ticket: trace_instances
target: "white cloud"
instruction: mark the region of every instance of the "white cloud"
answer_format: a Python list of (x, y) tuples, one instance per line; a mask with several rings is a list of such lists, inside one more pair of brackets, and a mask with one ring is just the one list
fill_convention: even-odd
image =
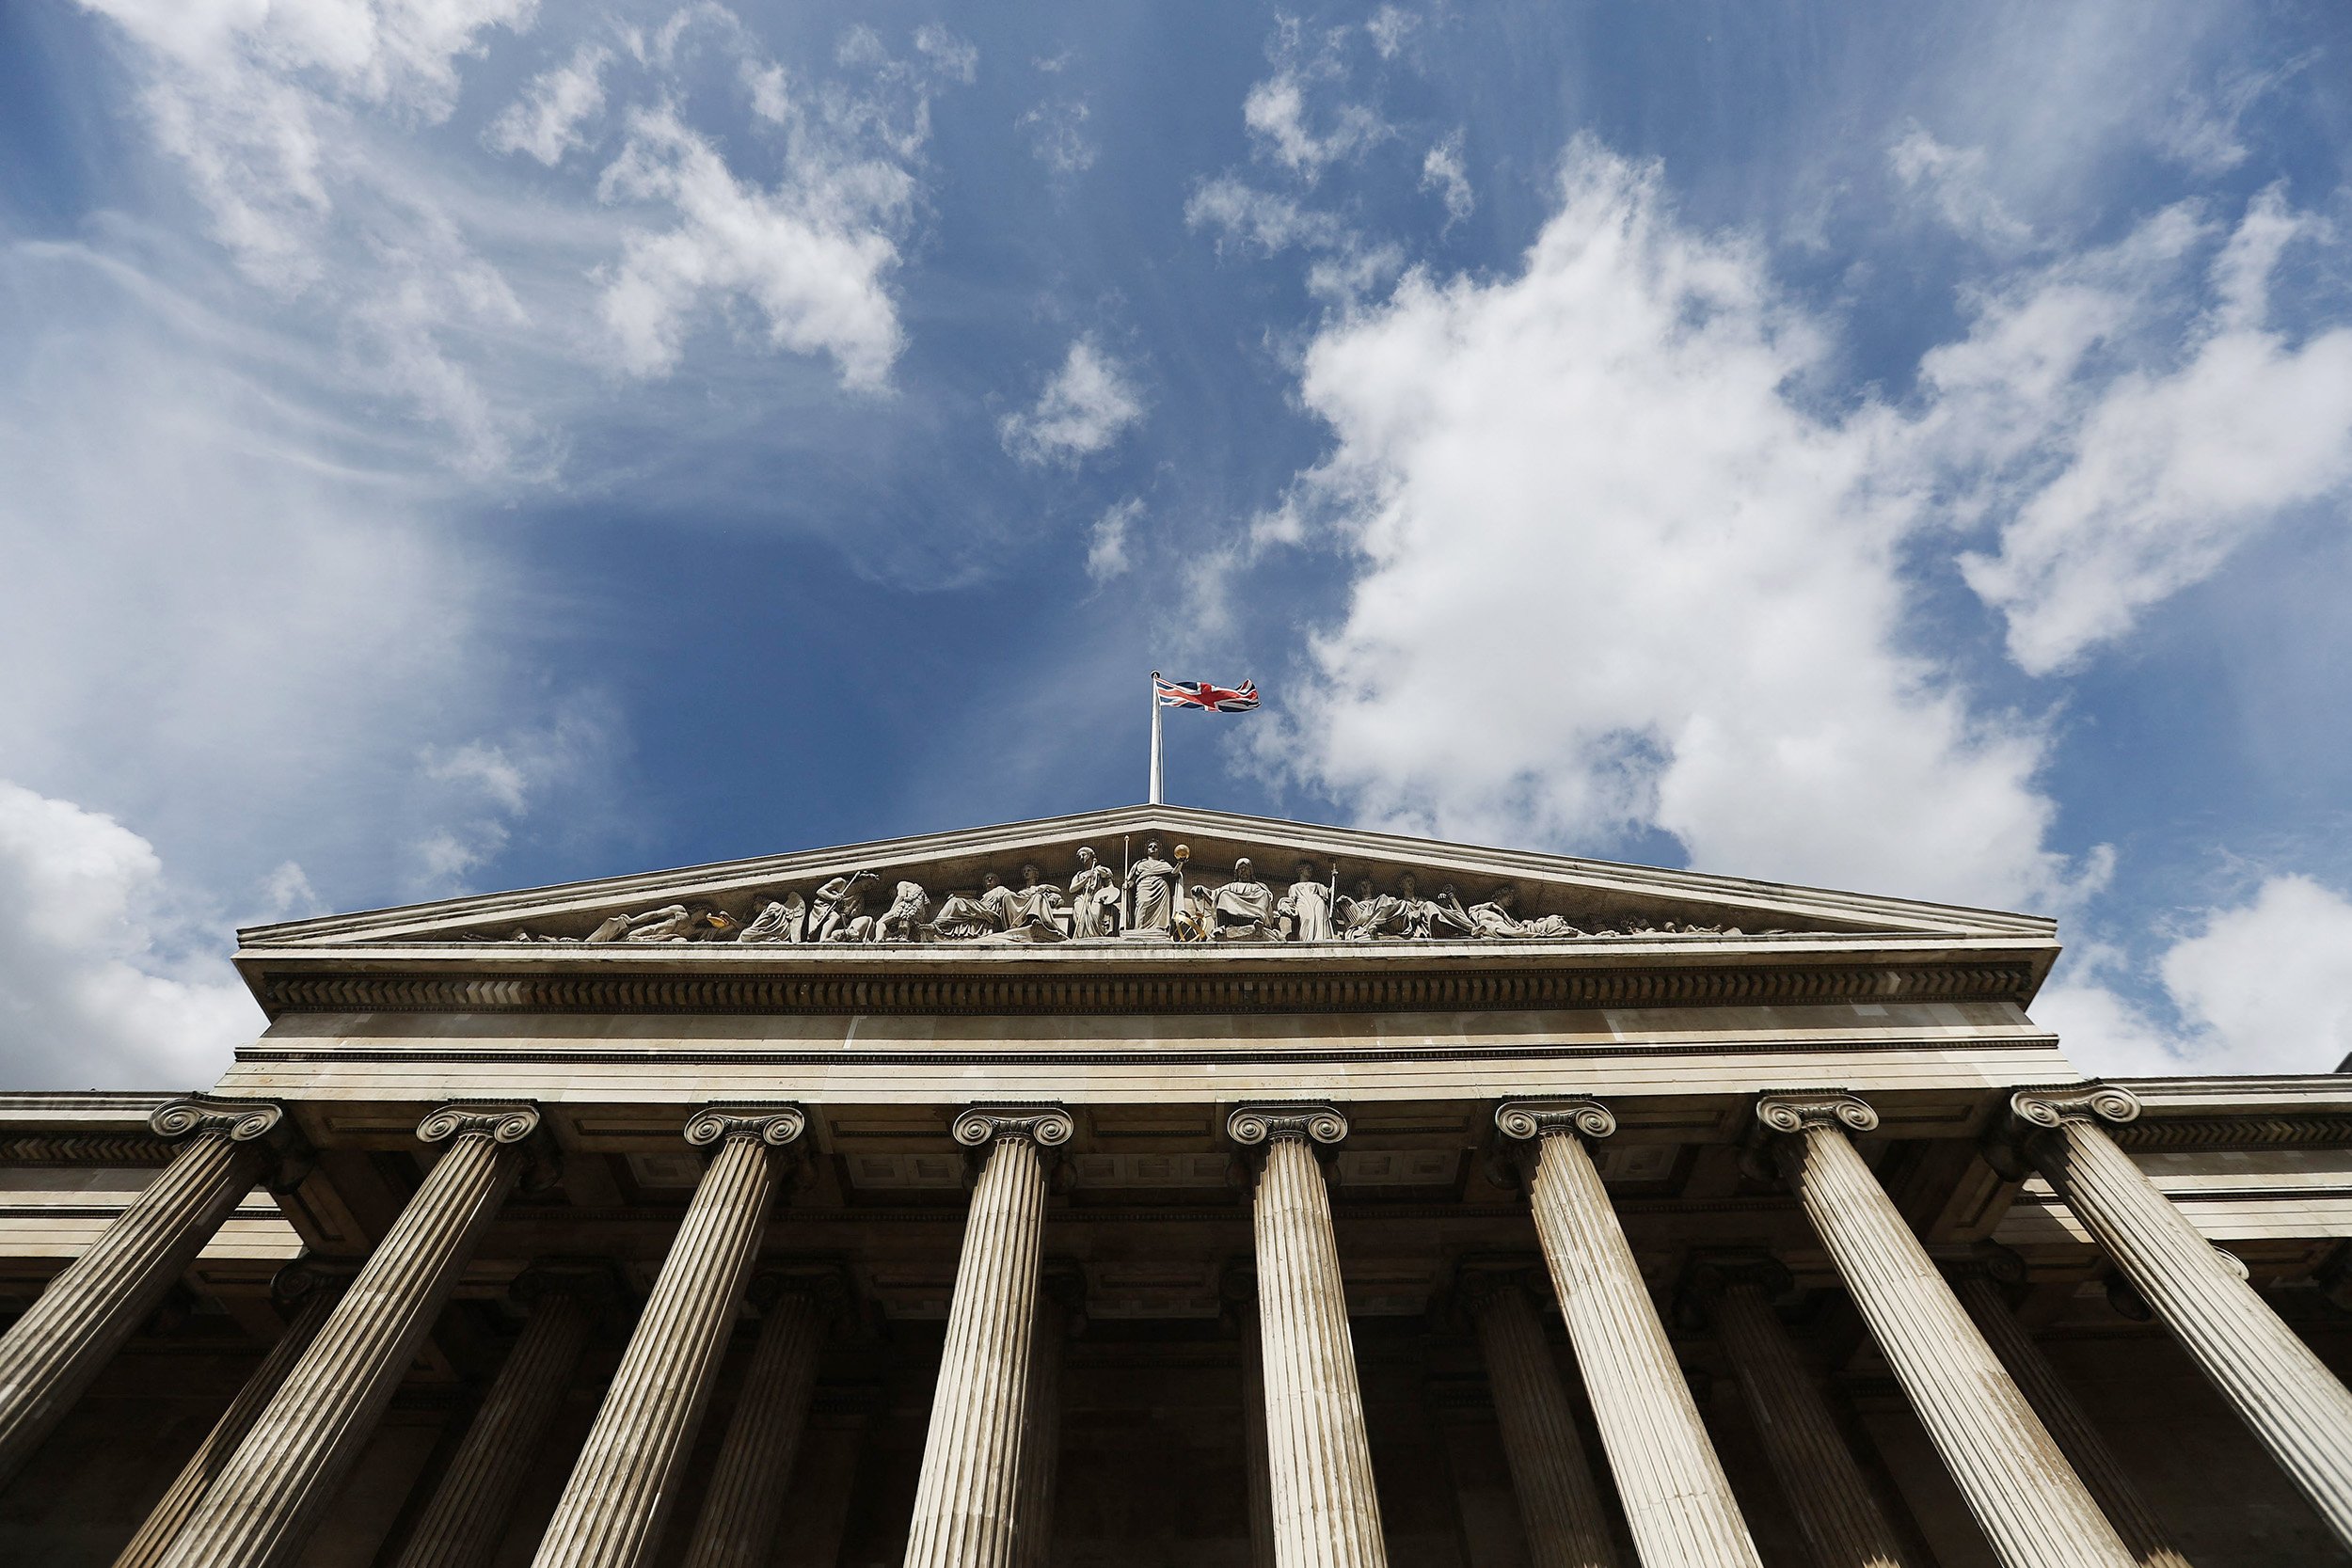
[(178, 904), (152, 845), (111, 818), (0, 780), (0, 1050), (16, 1087), (199, 1087), (219, 1076), (234, 1045), (258, 1035), (262, 1018), (243, 986), (204, 950), (213, 933)]
[(1993, 190), (1988, 178), (1987, 158), (1983, 150), (1947, 147), (1915, 121), (1889, 150), (1889, 162), (1901, 183), (1930, 203), (1944, 222), (1960, 235), (2000, 249), (2018, 249), (2031, 244), (2031, 230), (2009, 212)]
[(1464, 134), (1457, 130), (1453, 135), (1432, 147), (1424, 156), (1419, 188), (1438, 193), (1447, 214), (1446, 230), (1468, 218), (1475, 208), (1475, 198), (1467, 176), (1463, 156)]
[(1306, 279), (1311, 293), (1338, 303), (1350, 301), (1404, 269), (1404, 252), (1395, 245), (1372, 243), (1331, 213), (1305, 208), (1290, 198), (1254, 188), (1229, 175), (1201, 181), (1186, 202), (1187, 227), (1216, 230), (1220, 253), (1228, 243), (1270, 256), (1295, 246), (1311, 254)]
[(629, 199), (667, 205), (676, 219), (672, 228), (633, 231), (603, 289), (598, 308), (627, 369), (637, 375), (660, 375), (676, 367), (693, 311), (739, 295), (765, 314), (771, 343), (798, 352), (831, 354), (846, 385), (866, 390), (882, 388), (902, 344), (902, 331), (884, 280), (899, 259), (890, 230), (904, 216), (913, 194), (913, 178), (898, 166), (876, 161), (803, 171), (801, 178), (771, 189), (736, 179), (713, 143), (665, 108), (632, 112), (627, 146), (604, 174), (598, 189), (607, 200)]
[(2031, 1009), (2038, 1020), (2057, 1030), (2071, 1059), (2090, 1073), (2111, 1076), (2226, 1072), (2325, 1072), (2352, 1056), (2352, 901), (2303, 875), (2279, 874), (2267, 878), (2249, 901), (2233, 907), (2207, 909), (2199, 930), (2169, 944), (2153, 968), (2178, 1022), (2169, 1026), (2118, 993), (2112, 956), (2097, 955), (2086, 973), (2046, 989)]
[(1376, 53), (1384, 60), (1393, 59), (1403, 51), (1411, 36), (1419, 28), (1421, 18), (1391, 4), (1383, 4), (1365, 24), (1365, 30), (1372, 40)]
[(1034, 407), (1025, 413), (1008, 415), (999, 423), (1000, 436), (1006, 450), (1026, 463), (1074, 462), (1108, 449), (1123, 432), (1142, 418), (1145, 405), (1129, 372), (1087, 335), (1074, 340), (1061, 368), (1044, 388)]
[(1663, 829), (1709, 868), (1998, 904), (2063, 904), (2104, 869), (2104, 857), (2076, 866), (2043, 846), (2055, 808), (2036, 784), (2045, 742), (2032, 727), (1974, 711), (1963, 691), (1910, 647), (1898, 555), (1912, 514), (1874, 483), (1892, 421), (1867, 409), (1834, 423), (1792, 402), (1788, 388), (1813, 365), (1819, 335), (1773, 294), (1759, 257), (1743, 243), (1687, 230), (1663, 207), (1658, 175), (1580, 141), (1566, 158), (1561, 206), (1511, 279), (1439, 283), (1410, 274), (1385, 305), (1327, 323), (1307, 349), (1302, 396), (1333, 429), (1337, 450), (1301, 486), (1300, 511), (1330, 517), (1363, 562), (1343, 620), (1313, 644), (1314, 676), (1288, 730), (1262, 732), (1267, 764), (1350, 800), (1360, 816), (1477, 839), (1592, 843), (1630, 830)]
[(931, 63), (933, 69), (941, 74), (969, 86), (976, 80), (978, 56), (977, 47), (938, 24), (924, 24), (915, 31), (914, 40), (915, 50)]
[(2295, 341), (2268, 322), (2267, 282), (2280, 254), (2294, 240), (2322, 232), (2316, 221), (2290, 210), (2275, 187), (2251, 202), (2201, 278), (2188, 266), (2214, 236), (2190, 208), (2169, 209), (2116, 247), (2059, 261), (1987, 294), (1969, 338), (1928, 355), (1921, 369), (1932, 401), (1923, 427), (1940, 460), (1960, 476), (1963, 511), (1998, 520), (1997, 548), (1963, 557), (1968, 583), (2007, 619), (2010, 656), (2030, 673), (2056, 673), (2128, 631), (2146, 609), (2210, 575), (2239, 544), (2297, 508), (2338, 495), (2352, 482), (2352, 329), (2333, 326)]
[(2233, 1071), (2329, 1071), (2352, 1053), (2352, 901), (2301, 875), (2268, 878), (2249, 904), (2210, 912), (2202, 931), (2173, 945), (2160, 962), (2163, 983), (2184, 1014), (2220, 1048)]
[(1130, 531), (1144, 510), (1140, 499), (1129, 499), (1106, 510), (1091, 527), (1086, 565), (1089, 578), (1099, 584), (1127, 573), (1133, 564), (1129, 551)]
[(565, 64), (540, 74), (525, 87), (523, 96), (497, 118), (485, 132), (485, 144), (498, 150), (527, 153), (545, 166), (554, 166), (567, 151), (587, 146), (581, 128), (602, 111), (606, 98), (601, 74), (612, 59), (611, 52), (601, 46), (583, 44)]
[[(1321, 103), (1348, 78), (1343, 52), (1350, 28), (1336, 28), (1311, 41), (1295, 18), (1281, 18), (1268, 52), (1276, 68), (1273, 75), (1251, 86), (1244, 99), (1244, 119), (1259, 155), (1269, 157), (1306, 182), (1313, 182), (1329, 165), (1356, 157), (1393, 133), (1370, 105), (1345, 101)], [(1373, 33), (1376, 47), (1386, 36), (1375, 28)]]
[(1024, 112), (1015, 123), (1029, 132), (1032, 153), (1057, 175), (1070, 176), (1082, 172), (1095, 163), (1099, 151), (1085, 133), (1091, 112), (1086, 101), (1072, 99), (1045, 101)]

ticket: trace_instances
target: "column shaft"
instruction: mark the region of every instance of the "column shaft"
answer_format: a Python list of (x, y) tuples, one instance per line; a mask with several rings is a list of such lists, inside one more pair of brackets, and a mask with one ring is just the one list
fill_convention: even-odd
[(794, 1117), (787, 1136), (771, 1141), (757, 1122), (723, 1123), (709, 1140), (695, 1137), (704, 1118), (689, 1124), (689, 1139), (718, 1143), (533, 1559), (534, 1568), (632, 1568), (652, 1559), (675, 1499), (678, 1472), (690, 1451), (739, 1312), (773, 1196), (782, 1181), (774, 1146), (798, 1135), (801, 1122)]
[(1619, 1560), (1604, 1507), (1564, 1387), (1539, 1319), (1524, 1291), (1513, 1283), (1502, 1283), (1471, 1307), (1534, 1568), (1617, 1568)]
[(54, 1278), (34, 1304), (0, 1338), (0, 1482), (17, 1472), (116, 1353), (148, 1318), (230, 1212), (262, 1178), (273, 1157), (260, 1139), (278, 1123), (280, 1113), (275, 1105), (258, 1104), (236, 1113), (201, 1107), (174, 1125), (164, 1118), (193, 1101), (178, 1101), (155, 1113), (158, 1132), (196, 1127), (197, 1133), (85, 1253)]
[(321, 1285), (303, 1299), (294, 1317), (255, 1372), (250, 1376), (148, 1516), (139, 1530), (115, 1560), (114, 1568), (151, 1568), (161, 1560), (205, 1493), (317, 1336), (340, 1297), (340, 1290)]
[(2342, 1541), (2352, 1546), (2352, 1393), (2214, 1249), (2104, 1130), (2086, 1120), (2067, 1118), (2055, 1128), (2030, 1130), (2024, 1143), (2026, 1155), (2171, 1331)]
[(1305, 1136), (1277, 1133), (1268, 1143), (1254, 1198), (1254, 1226), (1273, 1519), (1278, 1564), (1284, 1568), (1384, 1568), (1387, 1560), (1328, 1198), (1320, 1164)]
[(164, 1568), (274, 1568), (296, 1556), (402, 1380), (472, 1253), (528, 1160), (521, 1144), (538, 1127), (536, 1112), (526, 1109), (494, 1113), (444, 1111), (427, 1118), (419, 1131), (428, 1141), (452, 1140), (273, 1400), (205, 1495), (162, 1561)]
[(771, 1553), (814, 1391), (826, 1323), (818, 1302), (807, 1291), (786, 1290), (766, 1306), (752, 1361), (713, 1470), (700, 1518), (684, 1558), (684, 1568), (764, 1568)]
[(971, 1197), (905, 1560), (907, 1568), (1009, 1568), (1017, 1560), (1022, 1437), (1036, 1317), (1046, 1183), (1038, 1144), (1023, 1132), (993, 1134)]
[(576, 1292), (550, 1291), (536, 1301), (519, 1338), (509, 1353), (423, 1514), (419, 1518), (398, 1560), (398, 1568), (482, 1568), (496, 1553), (516, 1497), (560, 1411), (593, 1326), (591, 1304)]
[(2170, 1544), (2169, 1533), (2158, 1521), (2137, 1487), (2068, 1387), (2014, 1315), (1999, 1284), (1981, 1273), (1968, 1273), (1953, 1280), (1956, 1294), (2000, 1361), (2031, 1405), (2141, 1568), (2193, 1568), (2188, 1560)]
[(1278, 1568), (1275, 1537), (1265, 1393), (1263, 1372), (1263, 1333), (1253, 1301), (1241, 1309), (1240, 1338), (1244, 1407), (1243, 1414), (1252, 1568)]
[(1536, 1228), (1643, 1568), (1756, 1568), (1760, 1560), (1628, 1243), (1587, 1149), (1574, 1132), (1549, 1129), (1540, 1134), (1532, 1195)]
[(1896, 1533), (1883, 1515), (1823, 1395), (1762, 1290), (1753, 1283), (1735, 1282), (1726, 1286), (1713, 1307), (1715, 1331), (1741, 1383), (1770, 1460), (1820, 1568), (1905, 1568), (1907, 1560)]
[(1061, 1373), (1067, 1350), (1067, 1312), (1061, 1303), (1046, 1295), (1041, 1297), (1031, 1355), (1031, 1376), (1025, 1402), (1025, 1425), (1020, 1466), (1021, 1489), (1017, 1540), (1019, 1568), (1044, 1568), (1049, 1560), (1061, 1435), (1060, 1410)]
[[(2129, 1567), (2124, 1548), (1841, 1128), (1818, 1116), (1794, 1117), (1776, 1147), (1781, 1168), (1996, 1555), (2010, 1568)], [(1876, 1126), (1875, 1112), (1847, 1101), (1863, 1127)]]

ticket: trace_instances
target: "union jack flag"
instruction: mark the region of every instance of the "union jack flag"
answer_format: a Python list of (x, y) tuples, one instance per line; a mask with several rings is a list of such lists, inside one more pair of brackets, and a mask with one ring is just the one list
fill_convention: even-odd
[(1243, 712), (1256, 709), (1260, 705), (1258, 692), (1253, 681), (1246, 680), (1236, 688), (1225, 689), (1204, 682), (1179, 682), (1155, 677), (1155, 695), (1159, 706), (1198, 708), (1221, 712)]

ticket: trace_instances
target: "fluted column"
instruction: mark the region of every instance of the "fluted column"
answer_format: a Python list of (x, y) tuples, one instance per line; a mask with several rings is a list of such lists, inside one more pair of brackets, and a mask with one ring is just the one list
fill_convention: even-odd
[(1329, 1201), (1317, 1149), (1337, 1145), (1346, 1135), (1347, 1122), (1336, 1109), (1318, 1105), (1244, 1106), (1229, 1117), (1228, 1132), (1235, 1143), (1263, 1156), (1254, 1185), (1253, 1220), (1274, 1537), (1279, 1568), (1385, 1568), (1387, 1559)]
[(787, 1178), (778, 1151), (801, 1137), (807, 1120), (796, 1106), (706, 1108), (688, 1121), (685, 1138), (713, 1152), (533, 1560), (534, 1568), (633, 1568), (651, 1560), (676, 1498), (678, 1471), (689, 1454), (739, 1309), (773, 1197)]
[(1532, 1207), (1543, 1251), (1640, 1560), (1645, 1568), (1758, 1568), (1760, 1560), (1623, 1231), (1583, 1139), (1606, 1137), (1616, 1129), (1613, 1115), (1595, 1101), (1565, 1100), (1506, 1103), (1496, 1114), (1502, 1134), (1527, 1147)]
[(115, 1560), (114, 1568), (152, 1568), (162, 1558), (202, 1497), (323, 1327), (351, 1276), (353, 1269), (301, 1260), (282, 1268), (272, 1283), (272, 1296), (294, 1314), (278, 1340), (184, 1465), (135, 1536)]
[[(1961, 1303), (2039, 1417), (2141, 1568), (2192, 1568), (2105, 1439), (2013, 1312), (1994, 1259), (1946, 1264), (1946, 1272)], [(2012, 1278), (2023, 1279), (2023, 1265), (2010, 1255), (2006, 1263)]]
[(1219, 1291), (1239, 1343), (1251, 1568), (1277, 1568), (1274, 1533), (1263, 1366), (1263, 1337), (1258, 1314), (1255, 1263), (1229, 1263), (1220, 1275)]
[(1786, 1272), (1777, 1263), (1762, 1260), (1703, 1261), (1693, 1266), (1686, 1281), (1685, 1301), (1707, 1317), (1743, 1389), (1767, 1454), (1819, 1568), (1907, 1568), (1908, 1557), (1872, 1493), (1817, 1381), (1770, 1302), (1789, 1285)]
[(1519, 1271), (1466, 1271), (1458, 1293), (1477, 1331), (1534, 1568), (1618, 1568), (1619, 1561), (1605, 1509), (1550, 1348)]
[(608, 1310), (617, 1291), (610, 1268), (599, 1263), (536, 1267), (518, 1279), (513, 1291), (530, 1308), (525, 1327), (506, 1358), (398, 1560), (398, 1568), (480, 1568), (494, 1557), (520, 1485), (534, 1464), (564, 1400), (599, 1310)]
[(197, 1507), (163, 1561), (164, 1568), (275, 1568), (296, 1555), (370, 1434), (506, 1196), (532, 1157), (525, 1143), (539, 1130), (539, 1114), (531, 1107), (447, 1106), (425, 1117), (417, 1131), (421, 1140), (449, 1146), (346, 1291), (317, 1337)]
[(749, 1294), (762, 1314), (754, 1354), (716, 1461), (695, 1530), (683, 1560), (684, 1568), (764, 1568), (770, 1560), (815, 1388), (819, 1354), (830, 1323), (848, 1294), (839, 1272), (770, 1269), (754, 1277)]
[(1848, 1137), (1877, 1127), (1877, 1114), (1857, 1097), (1833, 1092), (1762, 1096), (1756, 1113), (1777, 1170), (1793, 1191), (1997, 1557), (2010, 1568), (2053, 1568), (2091, 1563), (2127, 1568), (2132, 1559)]
[(1045, 1568), (1050, 1556), (1061, 1436), (1061, 1377), (1069, 1336), (1083, 1323), (1085, 1281), (1076, 1264), (1065, 1261), (1047, 1263), (1042, 1270), (1025, 1412), (1017, 1541), (1019, 1568)]
[(966, 1148), (982, 1151), (959, 1262), (905, 1560), (907, 1568), (1010, 1568), (1018, 1560), (1022, 1453), (1039, 1288), (1046, 1186), (1044, 1151), (1069, 1142), (1075, 1125), (1058, 1107), (980, 1107), (965, 1110), (953, 1124), (953, 1137)]
[(2342, 1541), (2352, 1546), (2352, 1393), (2224, 1260), (2098, 1123), (2134, 1120), (2140, 1111), (2137, 1100), (2122, 1089), (2088, 1085), (2073, 1091), (2023, 1090), (2011, 1099), (2015, 1131), (2023, 1152), (2217, 1387)]
[(192, 1097), (170, 1101), (151, 1116), (150, 1127), (160, 1137), (187, 1139), (175, 1157), (84, 1253), (57, 1275), (0, 1339), (0, 1483), (14, 1476), (119, 1348), (150, 1316), (230, 1212), (276, 1162), (290, 1135), (281, 1107), (268, 1102)]

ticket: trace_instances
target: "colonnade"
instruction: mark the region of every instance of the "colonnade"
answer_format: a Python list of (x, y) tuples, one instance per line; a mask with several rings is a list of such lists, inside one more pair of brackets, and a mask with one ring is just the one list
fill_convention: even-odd
[[(1600, 1441), (1587, 1453), (1524, 1276), (1474, 1275), (1460, 1291), (1485, 1355), (1533, 1560), (1542, 1568), (1712, 1568), (1760, 1560), (1592, 1155), (1616, 1120), (1597, 1101), (1506, 1102), (1495, 1121), (1523, 1175), (1537, 1242)], [(839, 1275), (760, 1260), (760, 1242), (807, 1123), (798, 1106), (705, 1108), (686, 1127), (710, 1159), (534, 1558), (534, 1568), (633, 1568), (653, 1559), (740, 1308), (755, 1301), (764, 1323), (686, 1555), (691, 1568), (749, 1568), (769, 1553)], [(1755, 1153), (1796, 1198), (1994, 1551), (2007, 1568), (2167, 1568), (2185, 1562), (1980, 1272), (1943, 1268), (1922, 1248), (1852, 1140), (1878, 1125), (1867, 1102), (1839, 1090), (1765, 1094), (1756, 1102)], [(436, 1110), (417, 1130), (439, 1158), (373, 1254), (347, 1278), (321, 1274), (286, 1334), (120, 1559), (119, 1568), (276, 1568), (296, 1557), (542, 1137), (532, 1106), (464, 1104)], [(1043, 1290), (1042, 1247), (1050, 1161), (1075, 1129), (1057, 1106), (976, 1105), (952, 1124), (977, 1167), (905, 1558), (909, 1568), (1031, 1568), (1043, 1560), (1062, 1317)], [(1251, 1166), (1256, 1338), (1246, 1362), (1264, 1417), (1251, 1453), (1253, 1530), (1277, 1568), (1381, 1568), (1387, 1555), (1323, 1162), (1350, 1131), (1340, 1106), (1269, 1102), (1234, 1110), (1226, 1131)], [(2013, 1096), (2007, 1150), (2043, 1174), (2340, 1537), (2352, 1545), (2352, 1397), (2103, 1131), (2138, 1113), (2123, 1090), (2089, 1086)], [(277, 1107), (197, 1099), (157, 1113), (156, 1131), (189, 1141), (172, 1165), (0, 1340), (0, 1475), (19, 1465), (271, 1162)], [(1770, 1303), (1782, 1278), (1761, 1259), (1701, 1261), (1682, 1295), (1727, 1350), (1795, 1518), (1822, 1562), (1899, 1568), (1911, 1561)], [(401, 1568), (462, 1568), (484, 1561), (613, 1284), (601, 1265), (550, 1260), (526, 1277), (527, 1326), (407, 1542)], [(1632, 1548), (1621, 1554), (1597, 1478), (1604, 1465)]]

